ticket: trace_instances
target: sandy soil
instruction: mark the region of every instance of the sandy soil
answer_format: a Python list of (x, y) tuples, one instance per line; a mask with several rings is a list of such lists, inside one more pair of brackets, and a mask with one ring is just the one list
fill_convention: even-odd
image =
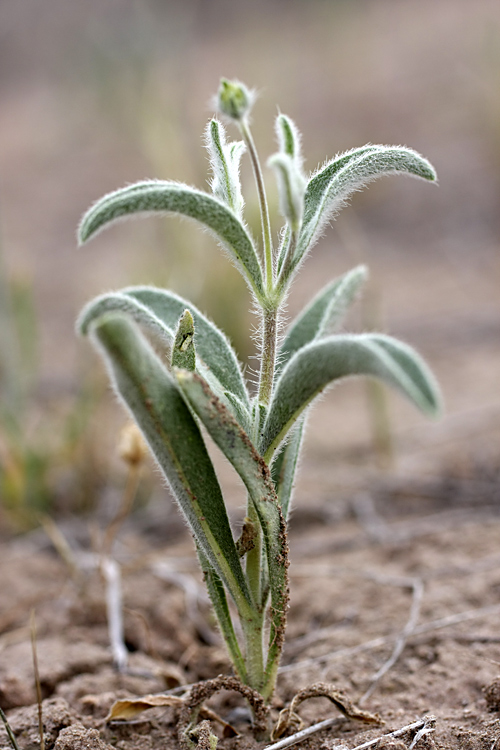
[[(500, 611), (499, 493), (500, 469), (498, 453), (469, 451), (469, 460), (443, 465), (440, 474), (346, 470), (338, 480), (335, 503), (324, 497), (320, 479), (308, 503), (301, 483), (290, 531), (291, 562), (291, 602), (287, 642), (273, 706), (273, 715), (301, 689), (319, 681), (331, 683), (385, 722), (376, 728), (345, 719), (302, 742), (300, 746), (328, 750), (339, 744), (351, 748), (434, 715), (428, 726), (435, 730), (414, 742), (417, 729), (405, 731), (397, 739), (381, 740), (375, 747), (489, 749), (500, 747), (500, 639), (496, 625)], [(109, 644), (104, 580), (88, 566), (92, 531), (73, 521), (60, 526), (74, 553), (79, 571), (71, 571), (42, 530), (14, 541), (1, 549), (0, 700), (22, 749), (40, 747), (29, 628), (29, 610), (36, 610), (37, 642), (46, 748), (177, 748), (175, 711), (171, 708), (153, 709), (128, 724), (104, 723), (109, 709), (115, 699), (161, 692), (230, 672), (230, 666), (216, 634), (193, 558), (190, 539), (173, 515), (158, 524), (157, 508), (138, 512), (119, 537), (114, 554), (122, 575), (127, 668), (120, 674), (114, 667)], [(254, 746), (247, 724), (240, 724), (242, 700), (236, 694), (223, 692), (209, 704), (241, 733), (239, 737), (221, 740), (221, 748)], [(336, 715), (335, 709), (324, 697), (304, 703), (299, 712), (306, 726)], [(401, 653), (393, 665), (387, 663), (397, 646)], [(5, 733), (1, 734), (1, 748), (9, 747)], [(375, 676), (385, 664), (386, 672), (374, 683)], [(158, 543), (164, 532), (170, 543)], [(155, 519), (155, 535), (148, 531)]]

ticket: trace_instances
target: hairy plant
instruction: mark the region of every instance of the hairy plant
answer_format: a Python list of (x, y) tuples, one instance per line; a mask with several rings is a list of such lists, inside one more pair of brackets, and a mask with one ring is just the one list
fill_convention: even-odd
[[(413, 349), (389, 336), (376, 333), (342, 334), (337, 332), (345, 312), (367, 278), (366, 267), (357, 267), (326, 285), (279, 338), (279, 321), (292, 281), (318, 237), (353, 192), (383, 174), (403, 173), (435, 182), (436, 174), (429, 162), (410, 148), (372, 144), (340, 154), (309, 176), (304, 171), (298, 130), (290, 118), (280, 113), (275, 126), (280, 150), (268, 160), (276, 175), (284, 224), (277, 247), (273, 243), (263, 177), (249, 125), (253, 94), (243, 84), (221, 80), (217, 101), (218, 112), (238, 127), (242, 141), (229, 142), (222, 122), (212, 118), (205, 131), (211, 169), (211, 193), (171, 181), (142, 181), (106, 195), (88, 210), (79, 227), (79, 243), (84, 243), (114, 221), (136, 214), (166, 213), (189, 217), (210, 231), (245, 278), (259, 316), (260, 366), (256, 393), (250, 392), (236, 355), (223, 332), (189, 302), (170, 291), (151, 287), (132, 287), (97, 297), (84, 308), (77, 323), (80, 332), (91, 335), (105, 361), (115, 390), (140, 427), (193, 534), (207, 589), (236, 673), (240, 680), (268, 700), (273, 693), (284, 637), (288, 599), (288, 554), (286, 526), (307, 409), (320, 393), (341, 378), (363, 375), (378, 378), (401, 392), (423, 412), (434, 415), (439, 409), (439, 391), (429, 370)], [(218, 480), (199, 427), (203, 427), (237, 471), (248, 492), (247, 512), (239, 539), (234, 538)], [(239, 172), (240, 159), (245, 152), (249, 155), (257, 185), (262, 225), (262, 243), (259, 248), (245, 223)], [(233, 626), (237, 616), (241, 628)]]

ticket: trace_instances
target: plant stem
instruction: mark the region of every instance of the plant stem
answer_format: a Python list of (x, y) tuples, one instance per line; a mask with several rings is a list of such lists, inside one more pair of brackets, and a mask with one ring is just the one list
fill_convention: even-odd
[(262, 554), (262, 532), (257, 514), (250, 498), (248, 498), (247, 507), (247, 515), (253, 525), (255, 532), (254, 543), (254, 547), (246, 553), (246, 573), (248, 582), (256, 607), (260, 607), (261, 595), (261, 576)]
[(264, 680), (263, 636), (263, 613), (256, 609), (251, 618), (241, 618), (241, 622), (244, 636), (245, 648), (245, 663), (247, 675), (247, 684), (254, 689), (261, 693)]
[(268, 406), (272, 393), (275, 367), (277, 343), (277, 321), (278, 313), (276, 307), (263, 310), (262, 329), (261, 354), (261, 365), (259, 383), (259, 403)]
[(269, 214), (264, 182), (260, 163), (251, 132), (246, 117), (239, 122), (239, 128), (248, 150), (256, 183), (258, 194), (260, 207), (262, 230), (264, 254), (266, 289), (268, 295), (272, 294), (274, 281), (273, 252)]

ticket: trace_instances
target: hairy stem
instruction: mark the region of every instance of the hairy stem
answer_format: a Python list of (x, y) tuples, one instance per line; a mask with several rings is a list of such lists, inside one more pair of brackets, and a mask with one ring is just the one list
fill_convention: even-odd
[(269, 404), (273, 388), (274, 373), (276, 361), (277, 339), (277, 324), (278, 312), (276, 307), (264, 309), (262, 322), (261, 365), (259, 383), (259, 403), (263, 404), (267, 406)]
[(257, 607), (259, 606), (261, 598), (261, 577), (262, 555), (262, 533), (258, 517), (250, 497), (247, 504), (247, 516), (251, 521), (255, 530), (254, 543), (254, 547), (246, 553), (246, 573), (249, 587)]
[(259, 692), (262, 691), (264, 680), (263, 632), (263, 613), (255, 609), (251, 618), (245, 618), (241, 617), (241, 623), (243, 631), (245, 646), (245, 662), (247, 678), (246, 684)]
[(261, 168), (258, 156), (250, 129), (248, 125), (248, 121), (244, 117), (239, 123), (240, 131), (247, 147), (250, 158), (255, 179), (258, 193), (260, 207), (263, 241), (265, 270), (266, 290), (268, 294), (272, 293), (274, 280), (273, 253), (269, 213), (263, 177)]

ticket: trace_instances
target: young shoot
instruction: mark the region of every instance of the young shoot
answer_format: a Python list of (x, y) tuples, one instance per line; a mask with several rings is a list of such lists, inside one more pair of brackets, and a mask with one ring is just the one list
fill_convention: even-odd
[[(191, 530), (208, 592), (237, 678), (268, 702), (273, 694), (284, 637), (289, 595), (287, 525), (306, 412), (317, 396), (339, 379), (362, 375), (378, 379), (396, 389), (426, 414), (435, 415), (439, 408), (439, 391), (431, 373), (414, 349), (389, 336), (377, 333), (347, 334), (338, 332), (343, 316), (367, 279), (366, 267), (360, 266), (329, 282), (287, 328), (282, 339), (278, 341), (278, 324), (292, 281), (319, 236), (351, 194), (381, 175), (400, 173), (434, 182), (437, 175), (429, 162), (410, 148), (370, 144), (338, 155), (310, 175), (304, 171), (299, 132), (290, 118), (280, 113), (276, 121), (279, 150), (268, 161), (276, 175), (284, 225), (279, 246), (273, 245), (263, 173), (250, 129), (249, 116), (255, 96), (241, 83), (221, 80), (217, 103), (220, 114), (238, 130), (239, 140), (229, 141), (224, 124), (214, 117), (205, 129), (211, 170), (210, 193), (176, 182), (155, 180), (139, 182), (104, 196), (85, 213), (77, 233), (82, 244), (122, 217), (155, 213), (189, 217), (208, 229), (244, 277), (259, 315), (260, 345), (258, 389), (254, 396), (249, 390), (236, 355), (225, 335), (194, 305), (171, 291), (148, 286), (130, 287), (94, 298), (82, 311), (77, 325), (81, 333), (90, 335), (103, 358), (115, 390), (141, 430)], [(242, 535), (236, 539), (230, 526), (222, 492), (203, 437), (202, 426), (240, 475), (249, 495)], [(253, 168), (261, 214), (262, 238), (256, 243), (246, 226), (238, 165), (246, 152)], [(148, 337), (163, 343), (163, 357), (153, 348)]]

